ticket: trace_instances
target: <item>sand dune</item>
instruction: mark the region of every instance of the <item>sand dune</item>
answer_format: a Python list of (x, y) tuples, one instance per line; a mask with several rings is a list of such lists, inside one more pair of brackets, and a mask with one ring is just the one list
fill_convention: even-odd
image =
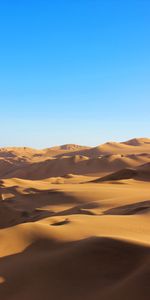
[(142, 138), (119, 143), (112, 142), (93, 148), (71, 144), (40, 150), (28, 148), (0, 148), (0, 155), (0, 253), (0, 299), (5, 300), (46, 300), (50, 299), (95, 300), (101, 299), (106, 300), (150, 300), (150, 287), (149, 283), (150, 275), (150, 139)]
[(0, 157), (9, 158), (13, 158), (27, 160), (42, 160), (48, 157), (59, 156), (65, 155), (73, 152), (73, 155), (81, 151), (90, 149), (90, 147), (73, 144), (65, 144), (67, 145), (58, 146), (44, 149), (40, 150), (35, 149), (27, 147), (12, 147), (0, 148)]
[(0, 178), (13, 178), (13, 177), (36, 180), (37, 179), (43, 179), (51, 177), (59, 177), (64, 176), (71, 173), (72, 174), (80, 175), (99, 176), (107, 174), (111, 172), (120, 170), (127, 167), (132, 168), (136, 168), (136, 167), (149, 162), (150, 159), (148, 154), (142, 155), (131, 155), (123, 156), (119, 154), (113, 154), (111, 155), (105, 155), (101, 157), (91, 158), (79, 155), (71, 156), (65, 156), (58, 158), (52, 158), (34, 162), (35, 161), (27, 162), (16, 162), (1, 160), (2, 169), (1, 167), (0, 172)]
[[(29, 247), (23, 252), (0, 260), (0, 267), (2, 276), (7, 279), (0, 285), (0, 293), (4, 300), (7, 299), (17, 300), (22, 299), (41, 299), (41, 294), (44, 299), (73, 299), (81, 299), (85, 298), (90, 300), (95, 299), (121, 299), (146, 299), (149, 292), (149, 281), (148, 281), (150, 262), (150, 248), (140, 245), (114, 239), (104, 238), (95, 238), (91, 238), (69, 243), (59, 243), (49, 239), (38, 240)], [(16, 291), (16, 286), (22, 287), (17, 295)], [(19, 275), (19, 270), (22, 270), (21, 275)], [(11, 264), (11, 270), (8, 268)], [(132, 288), (132, 293), (129, 292)]]
[(134, 138), (136, 139), (132, 139), (128, 141), (122, 143), (124, 144), (134, 146), (139, 146), (148, 145), (149, 147), (150, 143), (150, 139), (148, 138)]
[(103, 176), (112, 172), (118, 171), (124, 168), (135, 168), (150, 161), (150, 146), (149, 139), (134, 139), (129, 141), (120, 143), (110, 142), (93, 148), (89, 147), (71, 144), (64, 145), (41, 150), (23, 147), (24, 148), (0, 148), (0, 178), (10, 178), (15, 177), (29, 179), (42, 179), (52, 177), (61, 177), (70, 174), (96, 176)]
[(148, 163), (143, 165), (142, 165), (137, 168), (138, 169), (127, 168), (120, 170), (116, 172), (112, 173), (108, 175), (97, 179), (92, 182), (102, 182), (107, 181), (118, 180), (116, 181), (127, 179), (133, 179), (137, 180), (150, 181), (150, 163)]

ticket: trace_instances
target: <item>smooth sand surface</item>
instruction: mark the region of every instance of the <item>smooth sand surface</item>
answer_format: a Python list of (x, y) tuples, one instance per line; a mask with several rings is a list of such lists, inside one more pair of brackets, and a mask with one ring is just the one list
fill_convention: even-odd
[[(42, 150), (37, 150), (26, 148), (13, 148), (1, 149), (0, 176), (0, 294), (1, 300), (60, 300), (81, 300), (85, 299), (90, 300), (150, 300), (150, 294), (150, 150), (149, 139), (134, 139), (123, 143), (108, 143), (100, 148), (117, 148), (117, 153), (105, 154), (100, 157), (94, 156), (86, 156), (79, 154), (74, 155), (74, 151), (90, 151), (94, 148), (71, 145)], [(132, 148), (132, 153), (120, 154), (124, 147)], [(56, 157), (47, 157), (49, 151), (56, 151)], [(11, 176), (13, 173), (20, 176)]]

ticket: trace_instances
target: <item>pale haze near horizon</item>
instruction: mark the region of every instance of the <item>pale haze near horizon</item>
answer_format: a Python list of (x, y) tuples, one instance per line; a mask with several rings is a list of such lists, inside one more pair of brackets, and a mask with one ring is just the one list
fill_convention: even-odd
[(150, 3), (146, 1), (122, 1), (104, 1), (57, 1), (53, 3), (46, 1), (27, 1), (23, 3), (16, 1), (6, 1), (0, 4), (1, 45), (0, 50), (0, 92), (1, 114), (0, 146), (28, 146), (38, 148), (42, 148), (69, 143), (74, 143), (94, 146), (110, 140), (117, 141), (123, 141), (135, 137), (149, 137), (150, 121), (150, 38)]

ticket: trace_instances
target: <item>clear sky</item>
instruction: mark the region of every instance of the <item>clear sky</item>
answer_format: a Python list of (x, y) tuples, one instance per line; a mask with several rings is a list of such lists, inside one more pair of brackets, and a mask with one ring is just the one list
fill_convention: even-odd
[(121, 141), (134, 137), (150, 137), (150, 127), (150, 0), (140, 0), (46, 0), (6, 0), (0, 2), (0, 132), (0, 146), (28, 146), (40, 148), (59, 144), (72, 143), (95, 145), (111, 140)]

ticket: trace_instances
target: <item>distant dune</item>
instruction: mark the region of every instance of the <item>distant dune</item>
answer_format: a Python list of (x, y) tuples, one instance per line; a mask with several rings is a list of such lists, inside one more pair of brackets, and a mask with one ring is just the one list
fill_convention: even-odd
[(88, 147), (71, 144), (41, 150), (37, 150), (25, 147), (21, 148), (0, 148), (0, 178), (9, 178), (14, 177), (30, 179), (42, 179), (50, 177), (63, 176), (69, 173), (80, 175), (85, 175), (100, 176), (126, 168), (135, 168), (145, 163), (148, 163), (150, 159), (150, 139), (135, 139), (121, 143), (115, 143), (113, 142), (104, 144), (100, 146), (92, 148)]
[(150, 143), (150, 139), (148, 138), (142, 138), (136, 139), (137, 138), (133, 139), (132, 139), (128, 141), (122, 143), (124, 144), (134, 146), (139, 146), (148, 145), (149, 147)]

